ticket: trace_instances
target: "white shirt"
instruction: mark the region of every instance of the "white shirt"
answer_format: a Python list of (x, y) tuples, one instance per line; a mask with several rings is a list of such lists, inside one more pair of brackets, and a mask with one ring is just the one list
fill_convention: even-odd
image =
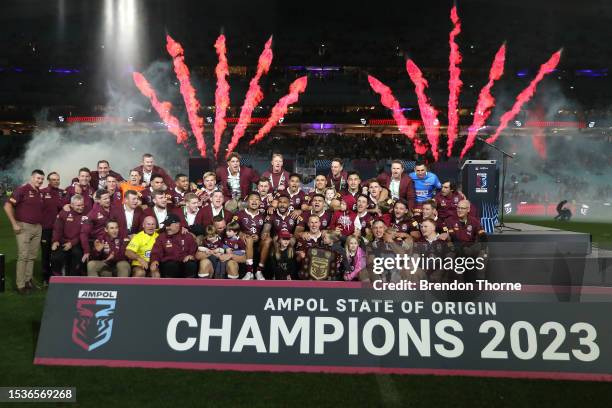
[(147, 184), (149, 184), (151, 179), (152, 173), (152, 171), (148, 173), (147, 172), (143, 170), (143, 181)]
[(217, 209), (216, 210), (214, 206), (211, 206), (211, 211), (214, 218), (223, 212), (223, 206), (222, 206)]
[(158, 210), (158, 208), (157, 207), (153, 207), (153, 211), (156, 217), (159, 227), (160, 228), (161, 228), (165, 225), (163, 223), (167, 217), (167, 209), (162, 210)]
[(188, 211), (185, 211), (185, 219), (188, 225), (188, 226), (192, 226), (194, 224), (197, 213), (193, 213), (193, 214)]
[(240, 171), (237, 172), (235, 176), (234, 174), (233, 176), (228, 166), (228, 184), (230, 188), (232, 195), (232, 196), (236, 196), (240, 197), (241, 193), (240, 182)]
[(389, 184), (389, 188), (391, 195), (392, 199), (399, 199), (399, 194), (400, 180), (391, 179), (390, 183)]
[(134, 216), (134, 210), (124, 205), (124, 210), (126, 221), (126, 225), (129, 232), (131, 230)]

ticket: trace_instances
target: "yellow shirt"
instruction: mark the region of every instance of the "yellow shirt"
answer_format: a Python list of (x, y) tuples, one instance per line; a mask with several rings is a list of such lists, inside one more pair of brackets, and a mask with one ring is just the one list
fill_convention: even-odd
[[(131, 251), (148, 261), (150, 260), (151, 251), (158, 236), (158, 232), (156, 231), (151, 235), (146, 234), (144, 231), (142, 231), (133, 236), (126, 248), (126, 249)], [(132, 261), (132, 266), (141, 266), (138, 261)]]

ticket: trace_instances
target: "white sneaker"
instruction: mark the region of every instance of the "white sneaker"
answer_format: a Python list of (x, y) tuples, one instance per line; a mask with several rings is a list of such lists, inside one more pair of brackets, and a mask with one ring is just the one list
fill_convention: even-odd
[(262, 273), (261, 271), (257, 271), (255, 277), (256, 275), (257, 280), (265, 280), (265, 278)]
[(243, 278), (241, 279), (244, 280), (253, 280), (254, 277), (252, 272), (247, 272)]

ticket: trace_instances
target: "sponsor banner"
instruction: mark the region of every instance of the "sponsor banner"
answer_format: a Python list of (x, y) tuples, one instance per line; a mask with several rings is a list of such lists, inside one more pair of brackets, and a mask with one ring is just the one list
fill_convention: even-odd
[(553, 287), (540, 288), (524, 286), (520, 292), (437, 293), (414, 290), (374, 290), (357, 283), (336, 282), (246, 281), (168, 279), (53, 277), (49, 289), (35, 357), (35, 364), (269, 371), (424, 374), (566, 379), (612, 381), (612, 375), (612, 291), (608, 288), (582, 289), (582, 294), (569, 300)]

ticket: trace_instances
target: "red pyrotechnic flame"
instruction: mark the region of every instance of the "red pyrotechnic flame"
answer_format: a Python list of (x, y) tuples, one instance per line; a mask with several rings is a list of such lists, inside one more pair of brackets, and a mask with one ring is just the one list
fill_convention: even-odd
[(465, 145), (460, 156), (462, 159), (467, 152), (474, 144), (476, 136), (481, 127), (484, 125), (491, 112), (492, 107), (495, 106), (495, 99), (491, 93), (491, 89), (495, 81), (499, 79), (503, 75), (504, 69), (506, 46), (502, 44), (495, 56), (489, 74), (489, 79), (486, 85), (481, 89), (476, 108), (474, 112), (474, 118), (472, 126), (468, 129), (468, 134)]
[(415, 151), (419, 154), (424, 154), (427, 149), (415, 135), (417, 129), (419, 125), (416, 123), (409, 124), (407, 119), (403, 114), (398, 100), (394, 96), (390, 88), (374, 77), (368, 74), (368, 82), (373, 90), (381, 96), (381, 104), (392, 111), (392, 115), (399, 129), (399, 131), (413, 141)]
[(535, 92), (537, 84), (543, 79), (545, 75), (551, 72), (555, 69), (559, 62), (562, 50), (559, 50), (552, 55), (548, 61), (542, 64), (536, 76), (527, 87), (518, 95), (514, 104), (511, 109), (503, 114), (500, 119), (500, 123), (495, 133), (487, 139), (487, 143), (494, 143), (510, 121), (519, 113), (522, 106), (529, 101)]
[(263, 93), (259, 84), (261, 76), (268, 72), (273, 59), (273, 55), (271, 47), (272, 37), (270, 37), (266, 43), (263, 51), (259, 58), (256, 74), (255, 75), (250, 82), (249, 88), (245, 97), (245, 101), (242, 107), (238, 122), (234, 129), (233, 135), (227, 150), (227, 156), (233, 151), (244, 134), (251, 118), (253, 111), (263, 98)]
[(450, 53), (449, 56), (449, 74), (450, 72), (449, 87), (448, 116), (448, 124), (447, 133), (448, 139), (447, 156), (450, 158), (454, 142), (457, 136), (458, 126), (458, 99), (463, 82), (459, 79), (461, 71), (458, 65), (462, 62), (462, 57), (460, 53), (459, 48), (455, 40), (457, 36), (461, 31), (461, 24), (457, 13), (456, 6), (453, 5), (450, 16), (454, 27), (449, 36)]
[(425, 93), (425, 88), (427, 88), (428, 84), (421, 71), (415, 63), (409, 58), (406, 63), (406, 68), (411, 80), (415, 86), (419, 108), (427, 136), (435, 161), (439, 160), (438, 159), (439, 122), (437, 118), (437, 111), (430, 103)]
[[(531, 136), (532, 145), (540, 158), (544, 160), (547, 158), (547, 150), (545, 136), (545, 128), (541, 127), (534, 127), (534, 130)], [(545, 121), (545, 114), (544, 110), (540, 105), (532, 112), (530, 112), (527, 122), (528, 127), (530, 122), (541, 122)]]
[(133, 79), (137, 87), (144, 96), (150, 99), (151, 104), (167, 127), (169, 132), (175, 135), (178, 143), (184, 143), (188, 137), (187, 131), (181, 127), (177, 118), (170, 113), (173, 105), (169, 102), (161, 102), (159, 101), (155, 92), (150, 84), (142, 74), (138, 72), (133, 72)]
[(258, 142), (266, 136), (270, 131), (287, 112), (288, 110), (288, 106), (297, 102), (299, 98), (299, 94), (305, 91), (307, 84), (307, 76), (302, 76), (290, 84), (290, 92), (279, 100), (272, 109), (269, 119), (260, 129), (253, 139), (250, 142), (250, 146)]
[(230, 100), (229, 96), (230, 88), (229, 84), (226, 79), (229, 74), (228, 62), (226, 55), (226, 44), (224, 35), (220, 35), (215, 43), (215, 47), (218, 58), (218, 63), (215, 70), (217, 81), (217, 86), (215, 94), (215, 105), (214, 142), (214, 154), (217, 158), (221, 143), (222, 135), (227, 125), (225, 118), (227, 109), (230, 104)]
[(180, 43), (176, 42), (167, 34), (167, 51), (173, 57), (174, 69), (180, 84), (180, 91), (183, 97), (189, 120), (193, 133), (196, 139), (198, 149), (202, 157), (206, 157), (206, 145), (204, 139), (204, 123), (203, 118), (199, 116), (200, 103), (196, 96), (196, 92), (191, 83), (189, 70), (185, 62), (184, 55), (184, 51)]

